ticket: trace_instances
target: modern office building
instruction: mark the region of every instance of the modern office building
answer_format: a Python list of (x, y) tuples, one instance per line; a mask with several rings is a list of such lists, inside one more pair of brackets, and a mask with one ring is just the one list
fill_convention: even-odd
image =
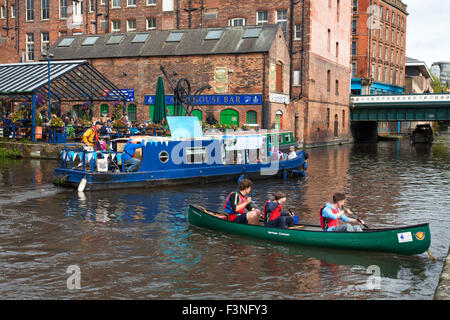
[(432, 64), (431, 70), (433, 74), (437, 77), (438, 77), (441, 82), (442, 86), (446, 87), (450, 87), (450, 62), (436, 62)]

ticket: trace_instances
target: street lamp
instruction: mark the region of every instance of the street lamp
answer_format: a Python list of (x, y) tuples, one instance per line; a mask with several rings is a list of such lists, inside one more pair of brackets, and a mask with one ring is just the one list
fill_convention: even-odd
[(43, 57), (47, 57), (48, 65), (48, 109), (48, 115), (50, 121), (51, 119), (51, 91), (50, 86), (51, 82), (50, 77), (50, 59), (54, 57), (54, 55), (48, 52), (41, 53)]

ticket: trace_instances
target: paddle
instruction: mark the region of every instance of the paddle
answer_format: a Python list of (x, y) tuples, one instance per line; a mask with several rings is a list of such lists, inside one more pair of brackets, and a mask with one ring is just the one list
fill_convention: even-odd
[[(367, 229), (371, 229), (365, 224), (362, 224), (362, 221), (360, 219), (353, 216), (350, 216), (350, 218), (352, 218), (356, 220), (361, 224)], [(352, 214), (354, 213), (344, 207), (343, 205), (341, 208), (344, 212), (348, 212), (350, 215), (350, 213)]]
[(289, 213), (294, 217), (295, 223), (295, 224), (299, 224), (299, 217), (293, 213), (291, 209), (288, 208)]

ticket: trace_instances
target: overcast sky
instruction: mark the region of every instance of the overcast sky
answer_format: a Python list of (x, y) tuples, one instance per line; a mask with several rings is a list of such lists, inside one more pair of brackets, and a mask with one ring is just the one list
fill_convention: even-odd
[(450, 61), (450, 0), (402, 0), (408, 7), (407, 27), (406, 44), (406, 56), (426, 62), (427, 66), (430, 68), (433, 62), (442, 61)]

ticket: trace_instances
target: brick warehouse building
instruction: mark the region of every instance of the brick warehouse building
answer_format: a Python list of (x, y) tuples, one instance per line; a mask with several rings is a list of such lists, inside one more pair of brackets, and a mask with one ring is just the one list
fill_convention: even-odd
[(4, 14), (0, 21), (2, 35), (9, 37), (13, 40), (18, 54), (25, 60), (39, 60), (42, 53), (62, 35), (137, 32), (158, 30), (277, 24), (281, 25), (291, 62), (288, 74), (288, 100), (292, 113), (297, 139), (310, 145), (349, 140), (349, 113), (348, 94), (350, 90), (350, 54), (351, 0), (282, 0), (278, 1), (260, 0), (237, 1), (199, 0), (91, 0), (73, 2), (66, 0), (0, 0)]
[[(265, 128), (272, 128), (276, 127), (293, 130), (292, 111), (284, 101), (289, 89), (289, 59), (288, 50), (280, 27), (275, 24), (258, 27), (246, 27), (189, 29), (181, 31), (155, 31), (148, 33), (105, 34), (94, 36), (77, 36), (60, 38), (50, 50), (56, 60), (71, 60), (86, 59), (98, 70), (112, 79), (122, 88), (134, 88), (134, 101), (128, 104), (128, 118), (141, 122), (151, 118), (152, 98), (155, 94), (157, 77), (162, 75), (160, 68), (161, 64), (170, 74), (176, 71), (177, 79), (184, 78), (189, 79), (193, 90), (209, 84), (212, 88), (199, 97), (199, 104), (194, 114), (204, 120), (207, 112), (212, 112), (216, 119), (224, 123), (241, 126), (246, 123), (255, 124)], [(106, 114), (111, 115), (111, 105), (105, 103), (97, 106), (94, 115)], [(65, 106), (63, 111), (69, 110), (75, 106)], [(170, 112), (172, 107), (168, 98)], [(280, 119), (279, 114), (285, 117)]]
[(383, 94), (402, 93), (405, 79), (405, 58), (407, 11), (407, 7), (401, 0), (353, 0), (352, 41), (352, 94)]

